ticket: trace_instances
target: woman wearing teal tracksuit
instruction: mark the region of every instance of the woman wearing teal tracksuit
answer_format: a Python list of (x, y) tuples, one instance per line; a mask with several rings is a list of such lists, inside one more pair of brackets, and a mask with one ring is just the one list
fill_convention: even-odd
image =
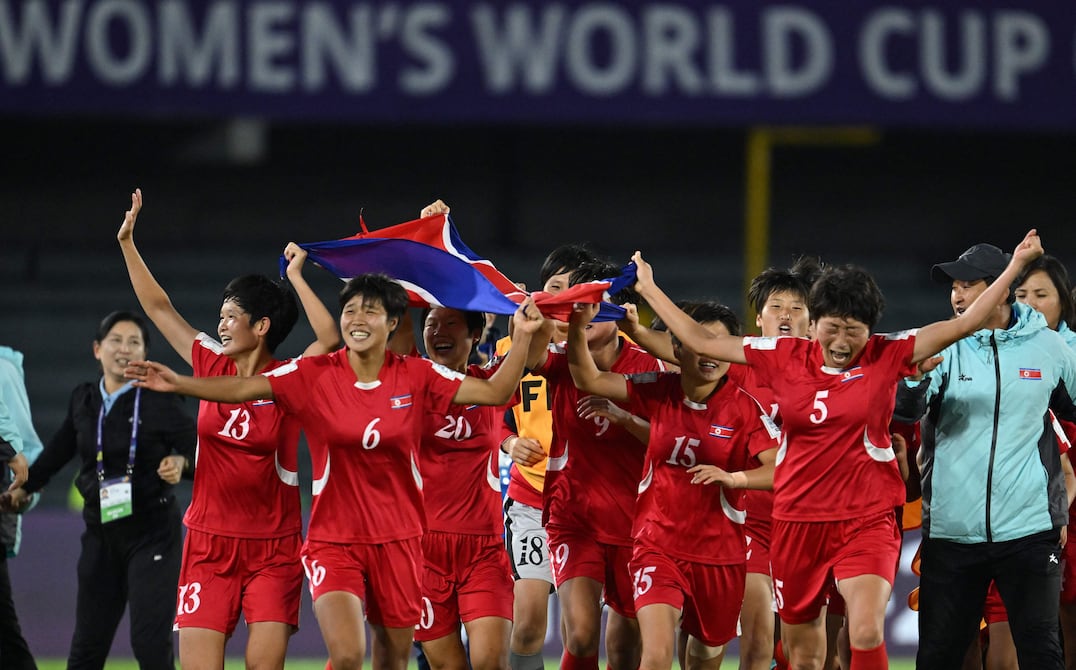
[[(1060, 587), (1060, 529), (1067, 524), (1067, 501), (1057, 445), (1047, 410), (1053, 405), (1060, 416), (1074, 416), (1072, 390), (1076, 392), (1076, 355), (1037, 311), (1011, 300), (999, 306), (984, 328), (941, 351), (942, 361), (921, 383), (898, 389), (897, 416), (922, 419), (923, 535), (920, 598), (920, 641), (917, 669), (957, 668), (976, 631), (990, 579), (995, 580), (1007, 610), (1021, 668), (1063, 668), (1058, 633), (1058, 595)], [(959, 314), (1006, 267), (1008, 256), (992, 245), (979, 244), (966, 251), (957, 261), (935, 265), (932, 272), (934, 280), (950, 284), (953, 309)]]

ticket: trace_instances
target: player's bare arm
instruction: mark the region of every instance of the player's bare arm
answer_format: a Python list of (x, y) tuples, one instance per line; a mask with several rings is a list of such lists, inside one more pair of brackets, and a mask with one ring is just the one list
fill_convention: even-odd
[(198, 378), (178, 374), (163, 364), (151, 361), (132, 361), (125, 370), (125, 377), (134, 380), (135, 386), (161, 392), (171, 392), (217, 402), (238, 403), (261, 399), (270, 399), (274, 398), (271, 384), (266, 377), (259, 375), (246, 377), (240, 376), (229, 376)]
[(496, 372), (487, 380), (466, 376), (453, 399), (455, 404), (503, 405), (509, 402), (522, 377), (532, 338), (542, 326), (543, 318), (531, 299), (527, 298), (519, 307), (513, 316), (514, 332), (512, 348)]
[(1026, 265), (1043, 254), (1043, 248), (1036, 230), (1032, 228), (1017, 246), (1007, 267), (975, 300), (963, 313), (954, 318), (930, 324), (919, 329), (916, 338), (912, 362), (917, 363), (933, 356), (954, 342), (963, 338), (978, 330), (1000, 303), (1007, 299), (1009, 288)]
[(640, 251), (636, 251), (632, 258), (637, 266), (637, 276), (635, 288), (667, 326), (670, 332), (675, 333), (683, 345), (702, 356), (729, 362), (747, 364), (743, 351), (743, 337), (714, 334), (698, 323), (677, 306), (655, 283), (652, 268), (643, 258)]
[(131, 195), (131, 207), (125, 214), (124, 219), (117, 234), (117, 239), (124, 257), (132, 286), (143, 310), (177, 353), (189, 364), (192, 364), (191, 350), (198, 331), (185, 320), (174, 307), (167, 294), (152, 274), (137, 248), (133, 238), (135, 225), (143, 203), (142, 191), (136, 188)]
[(568, 367), (576, 387), (586, 393), (601, 396), (622, 402), (628, 400), (627, 385), (625, 378), (621, 375), (602, 371), (598, 368), (587, 345), (585, 330), (598, 311), (599, 304), (576, 304), (569, 321), (567, 353)]
[(307, 256), (307, 251), (294, 242), (289, 242), (284, 249), (283, 254), (288, 263), (285, 273), (300, 302), (315, 335), (315, 342), (311, 343), (304, 352), (305, 356), (328, 353), (339, 347), (341, 339), (339, 328), (336, 320), (306, 281), (302, 272)]

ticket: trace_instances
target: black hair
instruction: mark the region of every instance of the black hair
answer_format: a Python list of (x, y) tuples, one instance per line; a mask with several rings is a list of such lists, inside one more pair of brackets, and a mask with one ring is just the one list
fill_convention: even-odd
[(397, 282), (390, 277), (380, 273), (370, 273), (356, 276), (346, 282), (339, 295), (339, 303), (341, 311), (352, 298), (360, 294), (366, 299), (380, 304), (385, 310), (389, 320), (396, 318), (398, 325), (410, 303), (406, 290)]
[(585, 243), (572, 243), (560, 246), (555, 249), (546, 257), (540, 269), (540, 287), (544, 287), (552, 276), (573, 270), (587, 262), (597, 259), (596, 254), (589, 249)]
[[(673, 303), (680, 309), (690, 315), (692, 310), (700, 303), (694, 301), (682, 300), (678, 300)], [(668, 327), (661, 318), (661, 317), (655, 314), (651, 321), (650, 330), (659, 331), (663, 332), (668, 331)]]
[[(480, 311), (461, 310), (456, 308), (446, 308), (445, 309), (450, 309), (459, 312), (463, 315), (468, 332), (473, 334), (476, 330), (480, 336), (485, 329), (485, 314)], [(427, 307), (422, 310), (422, 320), (423, 324), (433, 308)]]
[[(700, 324), (714, 323), (719, 322), (723, 324), (732, 336), (739, 336), (742, 332), (740, 320), (729, 307), (714, 301), (690, 303), (681, 308), (690, 317)], [(674, 346), (681, 346), (681, 342), (674, 333), (670, 335)]]
[[(612, 261), (601, 259), (595, 259), (582, 264), (571, 272), (569, 276), (569, 286), (587, 282), (600, 280), (618, 276), (621, 272), (621, 267)], [(627, 303), (637, 303), (641, 300), (637, 292), (629, 286), (610, 296), (609, 302), (619, 305)]]
[(238, 277), (229, 282), (223, 292), (222, 302), (232, 301), (249, 315), (249, 320), (251, 325), (263, 318), (269, 318), (270, 325), (265, 340), (268, 351), (272, 354), (279, 344), (288, 336), (298, 320), (298, 307), (296, 298), (287, 285), (282, 282), (276, 282), (265, 276), (252, 274)]
[(882, 316), (885, 305), (884, 296), (871, 275), (863, 268), (851, 264), (826, 267), (812, 286), (808, 300), (811, 317), (815, 322), (824, 317), (851, 318), (864, 323), (872, 331)]
[(1039, 271), (1045, 272), (1057, 291), (1060, 305), (1060, 320), (1071, 328), (1076, 317), (1076, 305), (1073, 290), (1066, 267), (1059, 259), (1050, 255), (1043, 255), (1028, 264), (1017, 278), (1013, 285), (1014, 289), (1019, 287), (1025, 283), (1032, 273)]
[(131, 322), (135, 324), (141, 332), (144, 349), (148, 352), (150, 344), (150, 339), (148, 327), (145, 321), (139, 314), (129, 311), (115, 311), (105, 316), (98, 326), (95, 336), (94, 341), (98, 343), (103, 342), (115, 325), (120, 322)]
[(822, 272), (821, 262), (816, 257), (801, 256), (787, 269), (772, 267), (768, 268), (755, 277), (752, 281), (748, 292), (748, 302), (752, 304), (756, 313), (760, 313), (764, 310), (765, 304), (772, 295), (781, 292), (787, 292), (800, 296), (807, 304), (812, 286)]
[(725, 325), (731, 335), (738, 336), (742, 333), (740, 320), (733, 311), (725, 305), (712, 301), (704, 301), (690, 306), (685, 312), (697, 322), (701, 324), (720, 322)]

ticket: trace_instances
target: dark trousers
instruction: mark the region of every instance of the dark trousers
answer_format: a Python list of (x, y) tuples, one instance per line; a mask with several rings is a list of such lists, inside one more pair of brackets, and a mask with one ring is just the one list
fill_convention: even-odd
[(1059, 532), (1054, 530), (1006, 542), (963, 544), (942, 540), (924, 539), (921, 552), (921, 577), (919, 597), (919, 647), (916, 664), (917, 670), (949, 670), (960, 667), (965, 653), (977, 633), (989, 584), (992, 579), (996, 582), (1007, 611), (1020, 667), (1038, 670), (1062, 670), (1064, 666), (1058, 624), (1060, 581), (1060, 563)]
[(35, 662), (21, 631), (14, 604), (7, 560), (7, 549), (0, 544), (0, 670), (38, 670)]
[(132, 650), (141, 670), (174, 670), (173, 628), (182, 544), (180, 512), (173, 501), (172, 506), (155, 511), (146, 518), (131, 517), (101, 525), (88, 525), (82, 537), (82, 549), (78, 564), (78, 587), (76, 621), (68, 662), (69, 670), (103, 670), (116, 631), (125, 609), (129, 602)]

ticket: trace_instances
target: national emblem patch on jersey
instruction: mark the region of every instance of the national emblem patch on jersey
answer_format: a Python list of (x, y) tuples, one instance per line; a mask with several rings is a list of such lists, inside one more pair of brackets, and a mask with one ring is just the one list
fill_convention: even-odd
[(1031, 368), (1019, 368), (1019, 376), (1021, 379), (1034, 380), (1042, 380), (1042, 374), (1041, 369)]
[(724, 439), (731, 439), (735, 431), (732, 427), (718, 425), (716, 424), (712, 424), (709, 431), (709, 436)]
[(847, 382), (862, 378), (864, 375), (861, 366), (857, 366), (841, 373), (841, 383)]
[(403, 395), (390, 397), (390, 409), (400, 409), (407, 408), (412, 406), (412, 394), (407, 394)]

